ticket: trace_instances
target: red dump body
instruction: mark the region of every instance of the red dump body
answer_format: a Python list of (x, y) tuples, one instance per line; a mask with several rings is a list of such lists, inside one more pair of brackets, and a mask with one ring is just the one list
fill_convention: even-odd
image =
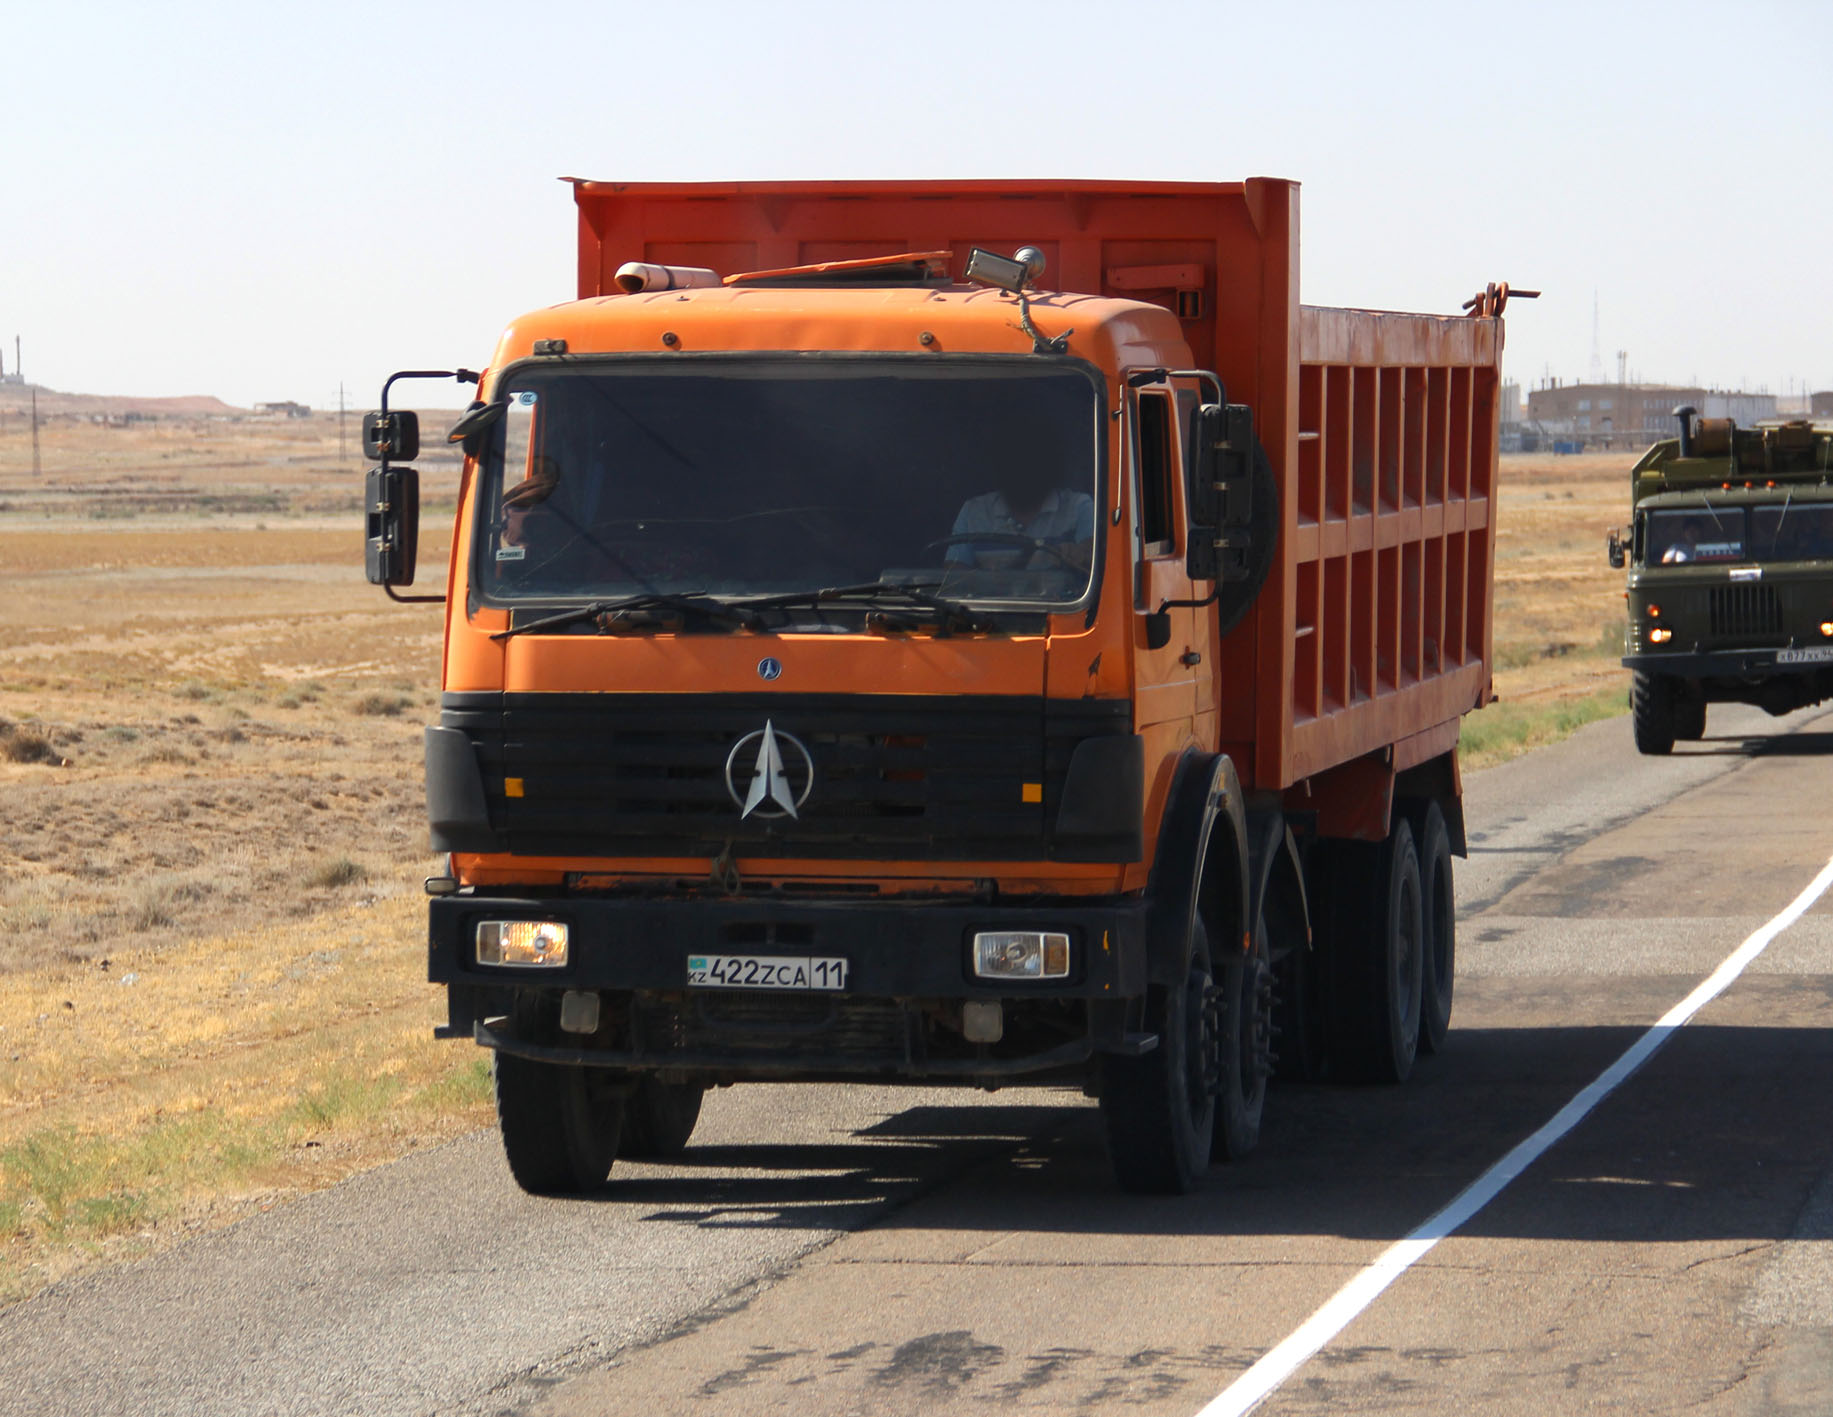
[(1194, 365), (1220, 374), (1232, 401), (1249, 404), (1282, 490), (1279, 555), (1263, 595), (1216, 656), (1221, 742), (1250, 790), (1281, 791), (1292, 808), (1317, 808), (1327, 834), (1380, 835), (1395, 775), (1454, 748), (1461, 715), (1490, 699), (1491, 599), (1501, 320), (1301, 306), (1297, 183), (1253, 179), (1240, 183), (1059, 182), (623, 184), (574, 180), (580, 222), (579, 296), (614, 294), (613, 272), (626, 260), (709, 268), (724, 274), (920, 251), (953, 251), (957, 275), (974, 245), (1005, 253), (1030, 244), (1046, 254), (1045, 288), (1153, 302), (1178, 314)]

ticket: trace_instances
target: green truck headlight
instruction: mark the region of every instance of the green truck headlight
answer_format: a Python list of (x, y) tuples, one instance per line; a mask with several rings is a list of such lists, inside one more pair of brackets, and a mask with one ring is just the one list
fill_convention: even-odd
[(974, 972), (977, 977), (992, 979), (1039, 979), (1068, 977), (1070, 969), (1070, 942), (1067, 933), (1031, 931), (978, 932), (974, 937)]
[(1670, 629), (1663, 627), (1654, 627), (1649, 630), (1648, 637), (1652, 643), (1661, 644), (1671, 639), (1673, 633)]
[(476, 931), (476, 960), (481, 965), (512, 967), (564, 967), (568, 961), (569, 927), (560, 921), (480, 921)]

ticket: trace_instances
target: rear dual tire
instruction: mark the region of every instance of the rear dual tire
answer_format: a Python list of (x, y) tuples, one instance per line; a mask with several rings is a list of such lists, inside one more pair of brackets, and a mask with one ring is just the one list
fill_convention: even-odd
[(664, 1083), (646, 1074), (637, 1083), (625, 1106), (622, 1135), (618, 1155), (626, 1159), (662, 1160), (676, 1158), (683, 1153), (695, 1128), (706, 1089), (702, 1083)]
[(1432, 801), (1419, 818), (1417, 849), (1423, 911), (1423, 956), (1419, 1051), (1433, 1055), (1442, 1048), (1450, 1025), (1455, 977), (1456, 915), (1449, 836), (1441, 808)]
[(1342, 843), (1337, 849), (1332, 891), (1332, 1012), (1335, 1025), (1335, 1072), (1353, 1081), (1399, 1083), (1409, 1078), (1419, 1049), (1426, 969), (1425, 906), (1418, 853), (1410, 824), (1397, 817), (1388, 836), (1380, 844)]

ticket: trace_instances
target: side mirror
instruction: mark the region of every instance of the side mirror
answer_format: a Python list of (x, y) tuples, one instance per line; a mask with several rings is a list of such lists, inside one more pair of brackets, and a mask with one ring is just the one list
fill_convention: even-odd
[(418, 529), (418, 473), (414, 467), (384, 466), (371, 469), (366, 477), (366, 537), (365, 560), (366, 577), (370, 584), (393, 587), (412, 584), (415, 572)]
[(1607, 535), (1607, 553), (1610, 566), (1617, 569), (1622, 569), (1626, 563), (1625, 547), (1619, 530), (1612, 528)]
[(1190, 484), (1187, 490), (1190, 525), (1187, 547), (1187, 573), (1191, 580), (1246, 581), (1252, 576), (1254, 548), (1250, 531), (1254, 517), (1253, 487), (1255, 442), (1252, 411), (1247, 405), (1210, 403), (1201, 405), (1197, 411)]
[(474, 402), (447, 433), (447, 443), (461, 444), (466, 456), (477, 457), (482, 451), (485, 432), (501, 417), (508, 406), (506, 401), (500, 400), (492, 403)]
[(408, 462), (417, 457), (419, 449), (419, 428), (417, 414), (411, 411), (367, 412), (361, 425), (365, 457), (385, 462), (393, 461)]

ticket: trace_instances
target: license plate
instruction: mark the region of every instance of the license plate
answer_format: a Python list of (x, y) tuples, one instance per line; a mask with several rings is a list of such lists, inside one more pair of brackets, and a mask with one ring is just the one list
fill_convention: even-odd
[(1816, 647), (1797, 649), (1784, 649), (1777, 652), (1777, 662), (1781, 664), (1826, 662), (1833, 661), (1833, 647)]
[(848, 961), (842, 958), (724, 955), (689, 956), (687, 982), (692, 987), (842, 992), (846, 984)]

